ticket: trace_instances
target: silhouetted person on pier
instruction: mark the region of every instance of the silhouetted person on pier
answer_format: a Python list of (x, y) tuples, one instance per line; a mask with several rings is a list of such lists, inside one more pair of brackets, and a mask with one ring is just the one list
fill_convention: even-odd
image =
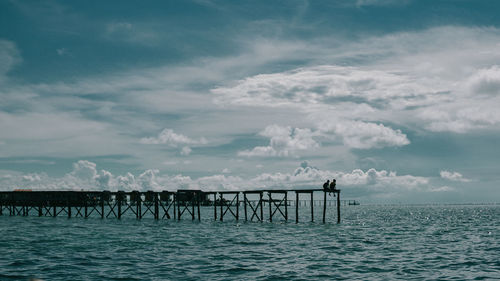
[(331, 182), (329, 187), (331, 191), (335, 191), (336, 189), (336, 179), (333, 179), (332, 182)]
[(323, 184), (323, 188), (325, 192), (328, 191), (329, 191), (330, 182), (331, 181), (327, 180), (328, 181)]
[[(336, 179), (333, 179), (331, 183), (330, 182), (329, 190), (332, 192), (334, 192), (336, 191)], [(335, 197), (335, 193), (334, 193), (334, 197)]]

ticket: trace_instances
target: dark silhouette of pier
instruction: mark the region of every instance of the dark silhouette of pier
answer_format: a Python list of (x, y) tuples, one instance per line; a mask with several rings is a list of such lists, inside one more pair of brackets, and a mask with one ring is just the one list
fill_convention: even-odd
[[(240, 220), (240, 207), (243, 207), (244, 221), (264, 221), (264, 207), (268, 208), (268, 218), (271, 223), (275, 218), (289, 220), (289, 207), (295, 204), (295, 221), (299, 223), (299, 206), (309, 204), (311, 221), (314, 221), (314, 206), (322, 206), (322, 222), (326, 223), (327, 205), (331, 206), (332, 200), (327, 200), (327, 193), (333, 193), (336, 200), (337, 223), (341, 222), (340, 207), (342, 203), (352, 205), (358, 202), (351, 200), (340, 200), (340, 190), (308, 189), (301, 189), (273, 190), (217, 191), (185, 190), (155, 192), (151, 191), (142, 192), (138, 191), (127, 192), (121, 191), (114, 192), (106, 191), (6, 191), (0, 192), (0, 215), (21, 216), (27, 216), (31, 215), (56, 217), (60, 216), (88, 218), (93, 214), (103, 218), (114, 218), (121, 219), (123, 215), (132, 213), (138, 220), (146, 216), (151, 216), (155, 219), (175, 219), (180, 220), (183, 215), (189, 217), (193, 220), (201, 218), (200, 206), (212, 206), (214, 220), (223, 220), (228, 217)], [(314, 200), (314, 192), (323, 194), (323, 200)], [(295, 201), (288, 198), (290, 193), (295, 193)], [(301, 195), (309, 196), (309, 200), (300, 200)]]

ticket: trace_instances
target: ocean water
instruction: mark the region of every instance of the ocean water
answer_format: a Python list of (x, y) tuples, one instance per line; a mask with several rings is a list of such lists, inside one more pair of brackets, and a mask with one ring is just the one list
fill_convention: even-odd
[[(436, 280), (500, 280), (500, 205), (433, 205), (429, 206), (342, 206), (342, 223), (336, 225), (334, 209), (330, 207), (327, 224), (307, 222), (309, 208), (300, 208), (302, 222), (296, 224), (293, 219), (287, 222), (277, 221), (260, 223), (229, 220), (223, 222), (211, 220), (213, 208), (203, 208), (201, 222), (189, 220), (187, 216), (180, 221), (126, 218), (122, 219), (27, 217), (0, 216), (0, 280), (28, 280), (35, 277), (44, 280), (295, 280), (361, 279), (366, 280)], [(320, 220), (320, 209), (315, 217)]]

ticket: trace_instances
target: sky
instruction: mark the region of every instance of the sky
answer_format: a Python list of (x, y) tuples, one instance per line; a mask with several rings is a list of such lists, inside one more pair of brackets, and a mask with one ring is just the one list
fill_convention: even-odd
[(452, 203), (500, 201), (500, 150), (497, 143), (500, 137), (500, 1), (420, 0), (256, 1), (151, 1), (139, 4), (133, 1), (25, 1), (1, 0), (0, 5), (0, 191), (21, 188), (39, 190), (170, 190), (184, 189), (227, 190), (287, 188), (320, 188), (325, 180), (335, 178), (344, 198), (369, 203)]

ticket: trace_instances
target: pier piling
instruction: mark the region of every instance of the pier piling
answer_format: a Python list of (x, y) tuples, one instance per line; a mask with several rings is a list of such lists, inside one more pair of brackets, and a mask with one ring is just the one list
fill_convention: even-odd
[(327, 192), (325, 191), (323, 192), (324, 194), (323, 209), (323, 213), (322, 222), (325, 223), (326, 216), (326, 212), (327, 198)]
[(340, 190), (338, 190), (336, 196), (337, 194), (337, 223), (340, 223), (341, 222), (340, 209)]
[(295, 205), (296, 209), (296, 223), (298, 223), (299, 219), (299, 194), (300, 193), (296, 192), (296, 201)]
[(311, 207), (311, 221), (314, 222), (314, 203), (313, 196), (313, 192), (310, 193)]

